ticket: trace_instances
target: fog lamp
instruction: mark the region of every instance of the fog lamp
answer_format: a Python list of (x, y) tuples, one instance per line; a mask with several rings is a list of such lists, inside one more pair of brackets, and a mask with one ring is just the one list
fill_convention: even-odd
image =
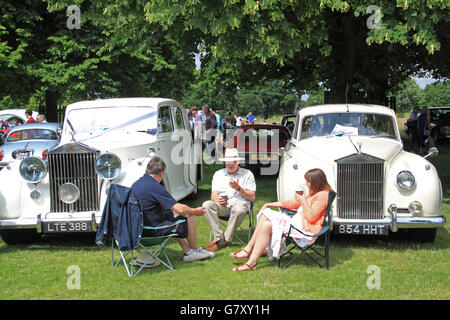
[(71, 183), (66, 183), (64, 184), (59, 186), (59, 197), (61, 201), (67, 204), (71, 204), (75, 202), (79, 199), (80, 193), (79, 189), (75, 184)]
[(423, 208), (422, 204), (418, 201), (413, 201), (409, 204), (408, 208), (411, 214), (412, 213), (414, 215), (418, 215), (422, 213), (423, 212)]

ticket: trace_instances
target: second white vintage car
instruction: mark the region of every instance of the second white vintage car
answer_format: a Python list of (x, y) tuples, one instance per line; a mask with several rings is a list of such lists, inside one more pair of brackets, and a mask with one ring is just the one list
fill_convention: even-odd
[(381, 105), (322, 105), (300, 109), (297, 113), (295, 126), (292, 138), (282, 151), (281, 164), (277, 187), (278, 200), (293, 199), (295, 190), (301, 184), (305, 184), (304, 175), (307, 170), (318, 167), (324, 171), (331, 186), (337, 193), (337, 198), (334, 203), (331, 225), (334, 232), (346, 234), (384, 235), (403, 229), (412, 229), (418, 239), (425, 241), (434, 241), (437, 228), (445, 223), (445, 219), (441, 213), (443, 198), (442, 186), (436, 168), (425, 158), (437, 154), (437, 148), (432, 148), (427, 156), (423, 157), (404, 151), (394, 111)]
[(75, 103), (67, 106), (60, 144), (47, 154), (47, 160), (37, 157), (31, 157), (11, 164), (0, 172), (0, 180), (9, 182), (0, 184), (0, 234), (5, 242), (9, 244), (30, 241), (44, 233), (95, 232), (100, 221), (109, 187), (113, 183), (130, 186), (145, 173), (146, 166), (151, 157), (158, 155), (166, 162), (167, 168), (163, 180), (164, 185), (176, 200), (198, 193), (198, 183), (202, 176), (202, 162), (195, 157), (201, 154), (194, 145), (187, 115), (184, 107), (174, 100), (158, 98), (125, 98), (89, 101)]

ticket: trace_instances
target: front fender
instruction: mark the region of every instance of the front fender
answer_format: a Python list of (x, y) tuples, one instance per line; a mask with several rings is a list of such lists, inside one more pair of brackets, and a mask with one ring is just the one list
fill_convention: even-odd
[[(385, 195), (386, 199), (385, 203), (388, 207), (391, 204), (396, 204), (398, 208), (407, 208), (412, 201), (418, 201), (423, 205), (423, 216), (436, 216), (440, 215), (442, 207), (443, 195), (441, 183), (436, 168), (429, 161), (417, 155), (407, 152), (401, 152), (387, 167)], [(399, 188), (397, 184), (397, 177), (398, 173), (405, 170), (411, 171), (415, 178), (415, 185), (412, 190), (406, 191)]]

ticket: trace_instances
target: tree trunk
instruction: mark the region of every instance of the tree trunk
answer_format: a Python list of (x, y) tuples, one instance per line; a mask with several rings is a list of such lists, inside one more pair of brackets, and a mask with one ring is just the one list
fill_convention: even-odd
[(57, 102), (58, 98), (58, 93), (54, 91), (48, 89), (45, 93), (45, 114), (48, 122), (62, 122), (62, 118), (61, 116), (59, 120), (58, 113), (58, 106)]

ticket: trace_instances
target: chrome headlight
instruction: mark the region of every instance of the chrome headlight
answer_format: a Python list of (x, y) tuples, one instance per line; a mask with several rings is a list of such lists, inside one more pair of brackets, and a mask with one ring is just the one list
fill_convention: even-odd
[(47, 172), (47, 167), (44, 161), (38, 157), (32, 156), (21, 161), (19, 168), (20, 174), (25, 181), (32, 183), (37, 183), (41, 182), (44, 178)]
[(409, 171), (407, 171), (406, 170), (398, 173), (397, 178), (397, 184), (402, 190), (406, 190), (409, 191), (413, 189), (415, 185), (415, 179), (413, 174)]
[(71, 183), (66, 183), (64, 184), (59, 186), (59, 190), (58, 195), (59, 193), (59, 199), (63, 202), (67, 204), (71, 204), (75, 202), (79, 199), (80, 193), (79, 189), (75, 184)]
[(120, 158), (116, 155), (112, 153), (106, 153), (101, 155), (97, 158), (96, 163), (95, 170), (99, 176), (105, 179), (111, 180), (116, 178), (120, 174), (121, 168), (121, 162)]

